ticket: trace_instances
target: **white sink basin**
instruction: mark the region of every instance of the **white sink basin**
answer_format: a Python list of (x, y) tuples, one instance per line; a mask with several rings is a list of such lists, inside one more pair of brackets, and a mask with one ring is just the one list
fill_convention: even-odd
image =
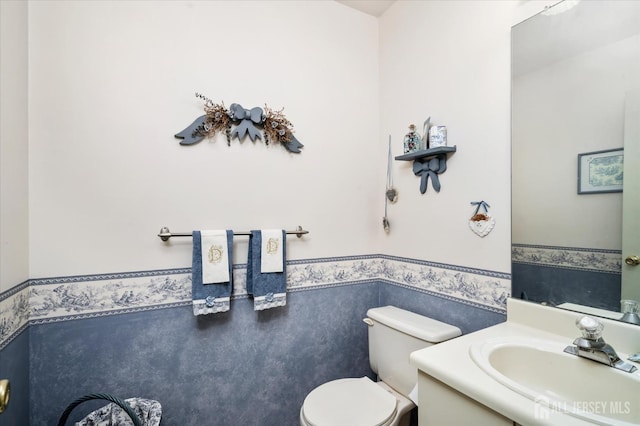
[(563, 412), (599, 425), (640, 425), (640, 369), (633, 373), (627, 373), (599, 363), (563, 352), (564, 348), (572, 342), (564, 343), (548, 340), (520, 337), (493, 338), (485, 342), (473, 344), (470, 348), (471, 358), (483, 371), (503, 385), (535, 402), (536, 417), (541, 420), (546, 419), (551, 411)]

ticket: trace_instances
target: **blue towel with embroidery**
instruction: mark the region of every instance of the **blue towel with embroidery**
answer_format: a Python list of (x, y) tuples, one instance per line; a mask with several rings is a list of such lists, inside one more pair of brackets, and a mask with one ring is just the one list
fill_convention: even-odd
[(233, 289), (233, 276), (232, 272), (233, 264), (232, 258), (233, 236), (233, 231), (227, 230), (227, 241), (229, 281), (224, 283), (207, 284), (203, 284), (202, 277), (202, 252), (201, 231), (192, 231), (193, 245), (192, 268), (192, 302), (194, 315), (201, 315), (220, 312), (227, 312), (230, 308), (230, 300)]
[(254, 310), (261, 310), (286, 305), (286, 232), (282, 230), (282, 261), (283, 263), (282, 272), (277, 272), (261, 273), (261, 267), (262, 245), (262, 235), (260, 230), (252, 230), (249, 239), (249, 247), (247, 267), (247, 290), (248, 294), (253, 295), (254, 303)]

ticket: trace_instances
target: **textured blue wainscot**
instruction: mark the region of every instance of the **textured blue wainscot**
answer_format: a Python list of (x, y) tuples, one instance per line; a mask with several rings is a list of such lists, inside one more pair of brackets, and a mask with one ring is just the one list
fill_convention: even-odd
[[(67, 405), (78, 397), (92, 393), (108, 393), (124, 398), (138, 396), (160, 401), (163, 407), (163, 425), (270, 426), (299, 425), (299, 410), (306, 395), (319, 384), (342, 377), (375, 377), (369, 367), (367, 327), (362, 321), (369, 308), (391, 304), (458, 326), (465, 334), (505, 320), (504, 300), (508, 292), (509, 278), (506, 274), (390, 257), (362, 256), (350, 258), (324, 259), (292, 263), (288, 269), (288, 306), (259, 312), (253, 311), (253, 300), (245, 296), (242, 267), (235, 271), (236, 291), (229, 312), (194, 317), (188, 295), (189, 271), (173, 270), (97, 276), (44, 279), (31, 282), (29, 329), (0, 353), (11, 353), (14, 360), (23, 359), (24, 365), (19, 366), (22, 397), (12, 419), (20, 418), (16, 426), (54, 425)], [(74, 421), (107, 402), (92, 401), (77, 408), (69, 420)], [(23, 358), (12, 355), (23, 350)]]
[(596, 248), (583, 248), (512, 244), (512, 296), (518, 298), (526, 298), (535, 302), (545, 302), (553, 306), (567, 302), (591, 306), (614, 311), (620, 311), (622, 252), (618, 250), (608, 250)]
[(10, 402), (4, 413), (0, 415), (0, 426), (23, 426), (28, 425), (29, 411), (29, 330), (30, 329), (26, 328), (7, 344), (0, 352), (0, 379), (9, 379), (11, 386)]
[(392, 284), (388, 284), (380, 286), (380, 306), (392, 305), (459, 327), (464, 335), (496, 324), (506, 321), (505, 313), (487, 308), (480, 305), (464, 304), (458, 301)]
[(621, 283), (621, 274), (585, 270), (571, 269), (542, 265), (523, 264), (514, 262), (512, 266), (512, 295), (519, 299), (524, 292), (529, 300), (537, 302), (546, 302), (552, 306), (567, 302), (585, 305), (613, 311), (620, 311)]
[[(79, 396), (97, 392), (111, 393), (123, 397), (140, 396), (158, 400), (163, 404), (163, 425), (237, 425), (276, 426), (297, 425), (299, 409), (306, 395), (319, 384), (341, 377), (375, 377), (368, 367), (367, 326), (361, 321), (370, 307), (392, 304), (459, 326), (466, 333), (503, 321), (505, 315), (389, 283), (372, 282), (302, 291), (290, 292), (287, 307), (255, 313), (250, 298), (233, 299), (231, 312), (198, 317), (194, 317), (189, 306), (50, 323), (31, 326), (32, 351), (31, 374), (31, 425), (54, 425), (67, 404)], [(105, 402), (85, 403), (74, 412), (71, 420), (76, 420)]]
[[(258, 313), (253, 311), (252, 299), (233, 299), (230, 313), (194, 317), (189, 306), (36, 325), (31, 326), (32, 352), (31, 375), (31, 425), (53, 425), (67, 404), (80, 395), (97, 392), (109, 393), (123, 397), (142, 396), (160, 401), (163, 407), (163, 425), (232, 425), (281, 426), (298, 424), (299, 409), (307, 393), (321, 383), (341, 377), (373, 376), (368, 363), (367, 328), (362, 321), (368, 309), (379, 304), (378, 282), (289, 293), (287, 306)], [(77, 407), (73, 420), (91, 410)]]

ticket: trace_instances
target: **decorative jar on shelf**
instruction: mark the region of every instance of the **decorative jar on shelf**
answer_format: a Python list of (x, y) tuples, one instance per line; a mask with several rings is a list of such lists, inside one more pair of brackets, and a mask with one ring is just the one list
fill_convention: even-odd
[(420, 135), (416, 132), (416, 128), (414, 124), (409, 125), (409, 132), (404, 137), (404, 154), (411, 153), (417, 151), (421, 149), (421, 139)]

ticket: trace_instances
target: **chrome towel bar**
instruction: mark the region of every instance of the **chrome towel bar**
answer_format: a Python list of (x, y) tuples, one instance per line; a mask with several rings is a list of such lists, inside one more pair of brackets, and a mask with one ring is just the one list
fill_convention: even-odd
[[(193, 233), (172, 233), (168, 227), (162, 227), (158, 235), (162, 241), (168, 241), (172, 237), (191, 237)], [(295, 234), (300, 239), (302, 235), (310, 233), (306, 230), (305, 230), (299, 225), (295, 231), (286, 231), (286, 234)], [(239, 236), (249, 236), (251, 233), (248, 231), (234, 231), (234, 235)]]

